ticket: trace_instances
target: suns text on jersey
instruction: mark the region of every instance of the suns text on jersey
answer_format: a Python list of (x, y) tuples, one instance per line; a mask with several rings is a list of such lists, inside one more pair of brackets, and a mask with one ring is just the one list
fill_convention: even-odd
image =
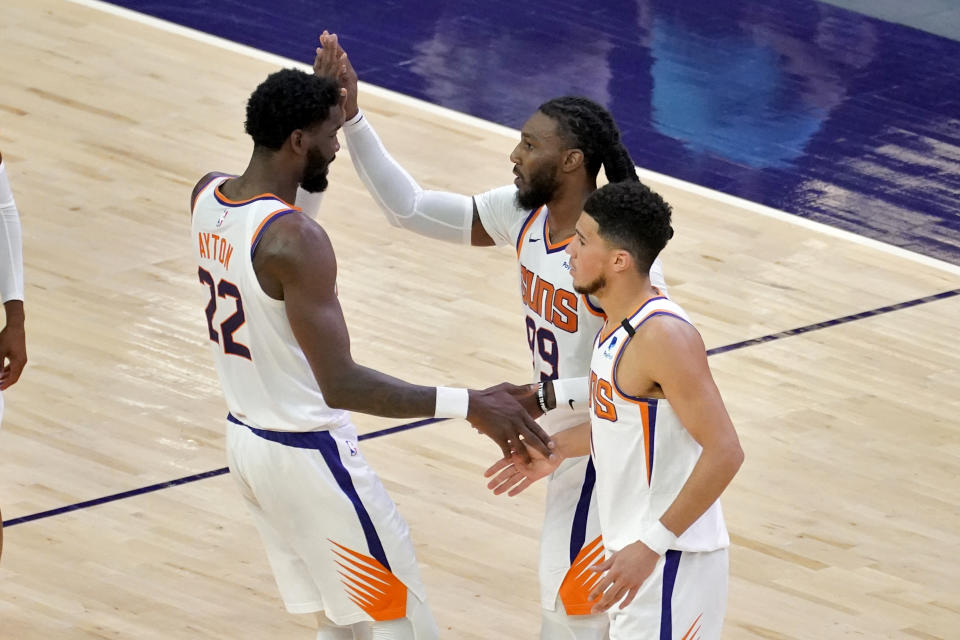
[(199, 249), (201, 257), (207, 259), (214, 260), (220, 263), (228, 270), (231, 257), (234, 249), (231, 243), (217, 234), (198, 232)]
[(524, 304), (549, 323), (562, 330), (574, 334), (578, 329), (578, 299), (577, 294), (555, 286), (521, 264), (521, 293)]

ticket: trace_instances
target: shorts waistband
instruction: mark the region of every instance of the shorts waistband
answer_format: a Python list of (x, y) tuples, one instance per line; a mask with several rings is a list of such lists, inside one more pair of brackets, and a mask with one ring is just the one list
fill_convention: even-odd
[(303, 432), (289, 432), (260, 429), (250, 426), (228, 413), (227, 420), (232, 423), (245, 427), (257, 436), (276, 443), (292, 447), (310, 449), (317, 449), (330, 439), (330, 430), (322, 430)]

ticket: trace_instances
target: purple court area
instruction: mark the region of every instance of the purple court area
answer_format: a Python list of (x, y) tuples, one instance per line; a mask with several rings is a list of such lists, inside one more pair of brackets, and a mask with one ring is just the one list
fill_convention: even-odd
[(626, 144), (640, 166), (960, 265), (960, 42), (809, 0), (614, 0), (442, 1), (354, 0), (349, 3), (297, 0), (232, 0), (177, 2), (170, 0), (118, 0), (122, 6), (304, 62), (311, 61), (317, 34), (324, 29), (338, 32), (361, 77), (366, 82), (516, 128), (547, 98), (574, 93), (588, 96), (609, 107), (622, 128)]

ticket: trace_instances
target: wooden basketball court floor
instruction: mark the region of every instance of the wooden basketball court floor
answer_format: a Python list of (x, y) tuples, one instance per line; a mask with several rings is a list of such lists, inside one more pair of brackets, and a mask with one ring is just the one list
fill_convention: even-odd
[[(146, 492), (136, 489), (223, 468), (224, 407), (207, 350), (202, 315), (205, 294), (192, 263), (187, 202), (193, 182), (208, 170), (242, 171), (251, 148), (242, 131), (244, 101), (255, 85), (283, 62), (63, 0), (6, 0), (0, 8), (0, 142), (24, 221), (30, 363), (20, 383), (6, 394), (7, 411), (0, 437), (0, 505), (8, 522), (0, 574), (0, 637), (4, 640), (119, 638), (311, 638), (312, 619), (284, 613), (256, 532), (227, 474)], [(676, 236), (663, 255), (671, 295), (692, 314), (710, 348), (738, 345), (712, 354), (711, 365), (747, 452), (746, 463), (723, 499), (732, 539), (730, 601), (724, 638), (956, 638), (960, 621), (960, 424), (960, 356), (957, 352), (960, 270), (671, 181), (646, 177), (675, 207)], [(417, 382), (485, 386), (506, 379), (525, 382), (529, 368), (511, 251), (472, 249), (427, 241), (388, 226), (359, 182), (344, 149), (335, 163), (321, 217), (338, 251), (340, 292), (358, 361)], [(489, 496), (480, 475), (498, 451), (462, 421), (447, 421), (367, 440), (362, 448), (410, 523), (433, 610), (446, 638), (536, 638), (538, 623), (536, 559), (543, 486), (513, 500)], [(424, 186), (473, 194), (508, 181), (514, 133), (370, 88), (360, 99), (389, 148)], [(31, 515), (128, 491), (127, 498), (35, 518)], [(360, 431), (371, 433), (398, 423), (357, 415)], [(946, 294), (892, 310), (884, 307)]]

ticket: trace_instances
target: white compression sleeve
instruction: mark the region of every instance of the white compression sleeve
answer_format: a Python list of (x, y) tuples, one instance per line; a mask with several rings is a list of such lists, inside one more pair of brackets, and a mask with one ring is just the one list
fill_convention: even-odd
[(553, 385), (555, 400), (555, 409), (561, 409), (576, 410), (584, 408), (588, 402), (589, 390), (589, 382), (587, 377), (571, 378), (553, 380)]
[(10, 300), (22, 300), (24, 292), (21, 224), (6, 171), (5, 163), (0, 160), (0, 302), (6, 302)]
[(313, 193), (309, 192), (298, 186), (294, 205), (298, 207), (307, 215), (312, 218), (316, 218), (318, 216), (324, 193), (323, 192)]
[(386, 216), (391, 225), (409, 230), (431, 238), (461, 244), (470, 244), (473, 215), (473, 203), (470, 196), (436, 191), (425, 191), (389, 154), (362, 111), (343, 126), (343, 131), (352, 161), (359, 176)]

